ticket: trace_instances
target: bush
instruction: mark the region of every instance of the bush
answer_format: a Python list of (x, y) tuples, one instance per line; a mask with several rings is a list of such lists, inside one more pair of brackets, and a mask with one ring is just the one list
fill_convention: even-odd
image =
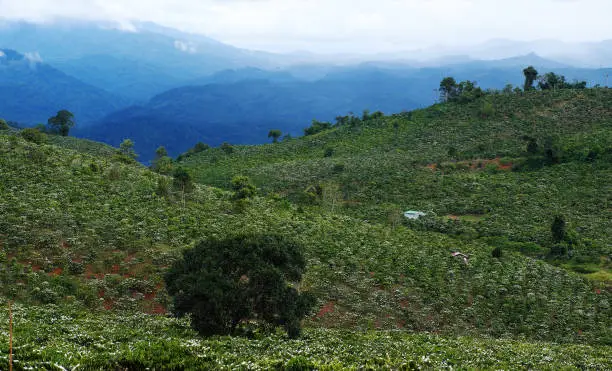
[(498, 259), (502, 257), (502, 248), (498, 246), (492, 252), (492, 257), (497, 258), (499, 258)]
[(234, 150), (233, 146), (227, 142), (223, 142), (219, 148), (227, 154), (232, 154)]
[(231, 181), (231, 185), (234, 192), (233, 198), (236, 200), (241, 200), (253, 197), (256, 193), (256, 188), (248, 177), (244, 176), (235, 176)]
[(301, 330), (301, 319), (310, 311), (314, 304), (314, 298), (307, 293), (300, 293), (289, 282), (298, 283), (301, 279), (306, 265), (301, 246), (280, 236), (244, 235), (222, 240), (203, 240), (195, 248), (184, 251), (183, 258), (176, 262), (165, 276), (168, 292), (174, 299), (175, 314), (179, 316), (190, 314), (192, 327), (203, 335), (232, 334), (242, 322), (252, 320), (263, 321), (272, 325), (284, 327), (290, 337), (298, 337)]
[(492, 103), (490, 102), (485, 101), (480, 109), (480, 113), (481, 117), (486, 118), (488, 118), (494, 115), (495, 114), (495, 110)]
[(47, 136), (43, 133), (36, 129), (32, 128), (26, 128), (28, 129), (23, 129), (20, 133), (21, 136), (26, 140), (30, 142), (38, 144), (42, 144), (46, 142), (47, 140)]

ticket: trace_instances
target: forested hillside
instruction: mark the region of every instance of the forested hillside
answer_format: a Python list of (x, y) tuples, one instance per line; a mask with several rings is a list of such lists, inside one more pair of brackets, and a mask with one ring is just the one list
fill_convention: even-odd
[[(325, 131), (305, 137), (262, 146), (235, 146), (230, 155), (221, 149), (211, 149), (184, 159), (182, 165), (188, 167), (199, 182), (228, 188), (230, 179), (237, 174), (250, 176), (265, 193), (278, 194), (304, 206), (321, 207), (364, 220), (393, 225), (401, 222), (403, 210), (422, 210), (431, 216), (413, 227), (449, 233), (467, 239), (484, 238), (495, 246), (499, 245), (537, 257), (547, 256), (559, 264), (610, 284), (610, 263), (612, 220), (610, 207), (612, 176), (612, 92), (609, 88), (518, 93), (512, 92), (487, 95), (472, 102), (439, 104), (423, 110), (389, 116), (367, 114), (363, 117), (340, 118), (339, 123)], [(548, 256), (552, 243), (550, 229), (553, 218), (558, 213), (567, 219), (574, 245), (569, 257)]]
[[(191, 185), (181, 171), (163, 176), (133, 161), (129, 149), (114, 150), (105, 145), (45, 135), (33, 137), (22, 132), (0, 127), (0, 298), (15, 300), (15, 365), (22, 367), (111, 367), (140, 368), (174, 364), (176, 368), (259, 367), (311, 367), (337, 369), (354, 367), (493, 368), (610, 368), (611, 315), (609, 286), (610, 114), (612, 94), (607, 88), (486, 95), (467, 103), (447, 103), (391, 117), (369, 112), (359, 117), (338, 118), (336, 127), (316, 122), (305, 137), (262, 146), (227, 146), (202, 150), (171, 166), (184, 166), (200, 184)], [(164, 274), (183, 252), (203, 239), (227, 238), (243, 233), (284, 235), (304, 246), (307, 267), (299, 289), (315, 296), (317, 305), (304, 322), (304, 340), (288, 341), (284, 336), (255, 332), (252, 340), (225, 337), (201, 338), (190, 329), (186, 320), (162, 318), (174, 308), (165, 286)], [(550, 232), (554, 214), (562, 214), (567, 221), (566, 236), (557, 244)], [(243, 194), (230, 180), (237, 174), (251, 176), (260, 189)], [(403, 210), (423, 210), (431, 216), (412, 223), (403, 220)], [(586, 277), (550, 263), (591, 269), (597, 276)], [(8, 340), (2, 329), (0, 358), (7, 359)]]

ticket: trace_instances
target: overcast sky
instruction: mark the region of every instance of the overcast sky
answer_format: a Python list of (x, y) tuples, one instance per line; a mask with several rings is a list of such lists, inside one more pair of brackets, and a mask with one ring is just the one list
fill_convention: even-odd
[(492, 38), (504, 38), (516, 40), (555, 39), (566, 41), (597, 41), (612, 38), (612, 0), (0, 0), (0, 17), (47, 21), (56, 17), (74, 17), (92, 19), (116, 20), (125, 23), (131, 20), (151, 21), (186, 31), (202, 33), (224, 42), (245, 48), (285, 52), (304, 50), (319, 52), (359, 52), (368, 53), (412, 49), (437, 45), (475, 44)]

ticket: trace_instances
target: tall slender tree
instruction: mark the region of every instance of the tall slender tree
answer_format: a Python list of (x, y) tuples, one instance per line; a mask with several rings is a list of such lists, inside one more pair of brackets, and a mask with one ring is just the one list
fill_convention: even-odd
[(533, 66), (529, 66), (523, 70), (524, 76), (525, 76), (524, 91), (528, 91), (533, 89), (533, 85), (538, 76), (538, 72)]

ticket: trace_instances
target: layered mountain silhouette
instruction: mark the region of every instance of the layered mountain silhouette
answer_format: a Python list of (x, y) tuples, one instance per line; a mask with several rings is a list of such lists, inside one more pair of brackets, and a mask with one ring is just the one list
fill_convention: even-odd
[(126, 102), (120, 98), (106, 91), (83, 82), (62, 72), (51, 66), (41, 62), (39, 54), (21, 54), (15, 51), (7, 49), (0, 49), (0, 116), (26, 125), (41, 123), (61, 109), (67, 109), (74, 113), (80, 125), (86, 125), (98, 120), (102, 117), (124, 106)]

